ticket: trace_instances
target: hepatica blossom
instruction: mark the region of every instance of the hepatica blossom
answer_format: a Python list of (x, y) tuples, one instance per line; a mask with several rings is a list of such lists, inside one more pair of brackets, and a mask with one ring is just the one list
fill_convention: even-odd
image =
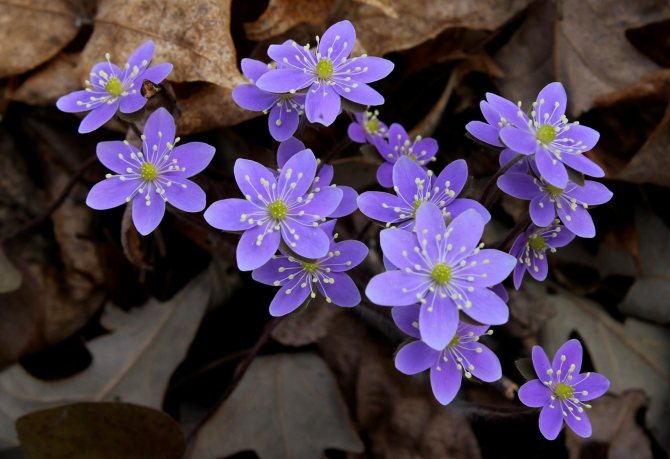
[(336, 221), (332, 220), (321, 225), (321, 229), (330, 236), (330, 244), (326, 255), (315, 260), (305, 261), (283, 253), (274, 256), (263, 266), (253, 271), (252, 276), (254, 280), (268, 285), (281, 286), (269, 307), (272, 316), (282, 316), (295, 310), (309, 298), (316, 298), (317, 292), (324, 297), (327, 301), (343, 307), (352, 307), (360, 304), (360, 294), (357, 287), (346, 272), (361, 263), (367, 255), (368, 249), (362, 242), (349, 240), (336, 243), (337, 235), (332, 233)]
[(271, 45), (268, 50), (268, 55), (278, 63), (278, 68), (261, 75), (256, 84), (263, 91), (292, 94), (307, 88), (305, 107), (306, 116), (310, 122), (330, 125), (341, 111), (341, 97), (356, 103), (366, 105), (381, 105), (385, 99), (367, 84), (384, 78), (392, 71), (394, 64), (386, 59), (364, 55), (359, 57), (349, 58), (357, 38), (353, 25), (348, 21), (341, 21), (331, 26), (321, 38), (317, 37), (317, 49), (311, 50), (309, 45), (300, 46), (292, 40), (289, 44)]
[(517, 258), (517, 263), (514, 269), (513, 276), (514, 285), (516, 289), (520, 288), (525, 272), (528, 272), (535, 280), (542, 281), (546, 279), (548, 272), (547, 252), (553, 253), (558, 248), (564, 247), (574, 239), (575, 235), (566, 228), (555, 221), (552, 225), (544, 228), (540, 228), (531, 224), (527, 230), (516, 238), (510, 251), (511, 255)]
[(289, 158), (277, 177), (267, 168), (253, 161), (238, 158), (234, 167), (235, 180), (246, 199), (228, 199), (217, 201), (208, 208), (204, 216), (207, 222), (216, 228), (228, 231), (243, 231), (237, 250), (238, 268), (243, 271), (256, 269), (268, 262), (277, 251), (282, 240), (292, 252), (309, 259), (317, 259), (325, 256), (329, 248), (329, 237), (319, 226), (319, 222), (326, 218), (339, 206), (343, 195), (342, 191), (332, 186), (320, 187), (319, 191), (311, 190), (316, 173), (317, 161), (311, 150), (305, 150)]
[(423, 203), (430, 202), (436, 205), (441, 211), (445, 221), (449, 222), (466, 210), (473, 209), (481, 215), (485, 223), (490, 220), (490, 215), (486, 209), (475, 200), (456, 197), (461, 193), (467, 181), (468, 171), (466, 162), (460, 159), (449, 164), (436, 178), (431, 171), (427, 171), (407, 157), (401, 157), (395, 164), (393, 168), (393, 188), (397, 195), (372, 191), (363, 193), (358, 199), (358, 205), (361, 211), (370, 218), (384, 222), (389, 226), (396, 225), (400, 228), (412, 230), (415, 224), (416, 212)]
[(530, 200), (530, 215), (534, 224), (541, 227), (549, 226), (557, 216), (564, 225), (577, 236), (586, 238), (595, 237), (595, 226), (587, 210), (589, 206), (603, 204), (609, 201), (613, 193), (600, 183), (594, 181), (586, 180), (583, 186), (579, 186), (573, 182), (568, 182), (565, 188), (560, 188), (547, 183), (542, 179), (538, 179), (526, 174), (514, 173), (506, 173), (498, 179), (498, 187), (509, 195), (521, 199)]
[(557, 438), (564, 422), (578, 435), (582, 437), (589, 437), (592, 431), (590, 421), (585, 410), (592, 407), (586, 403), (606, 393), (609, 387), (609, 380), (600, 374), (592, 372), (580, 373), (583, 353), (582, 346), (578, 340), (572, 339), (563, 344), (557, 352), (551, 364), (544, 350), (538, 346), (533, 346), (532, 357), (533, 365), (538, 378), (527, 382), (519, 390), (519, 398), (521, 402), (530, 407), (542, 408), (539, 419), (539, 428), (544, 437), (551, 441)]
[(204, 209), (206, 202), (205, 193), (197, 184), (188, 179), (206, 168), (212, 159), (215, 152), (214, 147), (198, 141), (176, 146), (180, 138), (175, 138), (175, 124), (171, 115), (164, 108), (159, 108), (149, 116), (144, 129), (141, 151), (127, 141), (114, 141), (100, 142), (97, 147), (97, 155), (102, 164), (114, 172), (93, 187), (88, 194), (86, 202), (89, 207), (100, 210), (109, 209), (132, 201), (132, 220), (139, 233), (146, 235), (152, 232), (163, 218), (166, 202), (185, 212), (197, 212)]
[(515, 258), (498, 250), (482, 249), (479, 243), (485, 224), (481, 216), (473, 210), (467, 210), (453, 220), (447, 228), (441, 210), (433, 203), (425, 203), (417, 210), (415, 232), (393, 228), (382, 230), (380, 237), (384, 256), (397, 268), (375, 276), (366, 287), (366, 294), (371, 301), (379, 305), (390, 306), (405, 306), (421, 303), (419, 323), (422, 340), (434, 349), (443, 350), (457, 331), (459, 309), (479, 323), (492, 325), (505, 323), (509, 317), (506, 304), (489, 288), (503, 281), (512, 271), (516, 262)]
[(487, 326), (478, 326), (459, 321), (455, 334), (444, 348), (437, 350), (420, 341), (418, 326), (420, 311), (418, 306), (401, 307), (393, 308), (393, 318), (397, 326), (407, 334), (418, 339), (405, 345), (400, 349), (395, 358), (395, 366), (402, 373), (412, 375), (430, 369), (430, 378), (432, 390), (437, 400), (444, 405), (450, 403), (455, 397), (460, 389), (463, 377), (469, 379), (473, 376), (485, 382), (492, 382), (501, 378), (502, 374), (500, 362), (493, 352), (480, 342), (480, 337), (491, 333)]
[[(488, 123), (475, 122), (468, 125), (468, 131), (482, 141), (498, 146), (500, 142), (515, 152), (525, 155), (534, 155), (535, 163), (542, 177), (550, 184), (556, 187), (565, 188), (568, 182), (568, 174), (566, 166), (584, 174), (595, 177), (604, 177), (604, 171), (596, 164), (583, 154), (592, 149), (599, 139), (599, 132), (575, 122), (570, 123), (565, 115), (567, 104), (567, 95), (561, 83), (555, 82), (544, 87), (540, 92), (530, 111), (530, 118), (522, 109), (521, 102), (515, 104), (498, 96), (487, 94), (488, 105), (482, 111)], [(500, 116), (499, 120), (490, 112), (491, 108)]]
[(292, 136), (295, 132), (299, 124), (300, 117), (305, 111), (305, 94), (291, 93), (277, 94), (265, 91), (259, 88), (255, 84), (261, 76), (272, 69), (263, 62), (251, 59), (242, 59), (241, 63), (243, 74), (250, 80), (251, 84), (240, 85), (233, 89), (232, 96), (236, 103), (247, 110), (269, 112), (268, 124), (270, 133), (274, 139), (281, 142)]
[(376, 138), (383, 138), (387, 135), (388, 129), (387, 125), (380, 120), (379, 119), (379, 110), (369, 111), (354, 114), (355, 121), (351, 123), (348, 128), (348, 135), (351, 140), (358, 143), (365, 143), (374, 144)]
[(112, 118), (118, 110), (124, 113), (132, 113), (138, 111), (146, 104), (147, 100), (141, 93), (142, 83), (147, 80), (155, 84), (160, 84), (172, 70), (172, 64), (166, 63), (150, 66), (155, 48), (154, 42), (147, 41), (135, 50), (128, 59), (127, 63), (121, 68), (110, 62), (110, 53), (105, 54), (106, 61), (94, 65), (86, 82), (86, 89), (74, 92), (60, 98), (57, 102), (57, 107), (62, 111), (72, 113), (89, 111), (79, 126), (79, 133), (88, 133), (100, 127)]
[(438, 150), (438, 144), (436, 140), (432, 138), (423, 138), (419, 135), (412, 141), (406, 131), (400, 124), (394, 123), (389, 129), (387, 139), (380, 137), (374, 138), (374, 144), (380, 154), (385, 162), (381, 164), (377, 171), (377, 179), (381, 186), (388, 187), (393, 186), (393, 165), (403, 156), (412, 160), (425, 169), (428, 162), (433, 161), (434, 157)]

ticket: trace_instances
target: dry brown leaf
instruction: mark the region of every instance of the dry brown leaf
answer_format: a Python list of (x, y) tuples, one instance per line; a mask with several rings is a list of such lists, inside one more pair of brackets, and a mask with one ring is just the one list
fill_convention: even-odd
[(243, 25), (248, 39), (256, 41), (262, 41), (281, 34), (302, 23), (312, 24), (316, 26), (323, 26), (333, 5), (336, 0), (270, 0), (267, 8), (263, 13), (256, 21)]
[(494, 30), (516, 14), (529, 4), (531, 0), (507, 0), (501, 1), (489, 0), (453, 1), (447, 2), (435, 0), (396, 0), (392, 3), (398, 18), (390, 17), (378, 7), (367, 4), (351, 4), (342, 12), (356, 27), (358, 39), (369, 53), (375, 55), (382, 55), (388, 52), (409, 49), (435, 37), (445, 30), (455, 28)]
[(336, 382), (325, 363), (314, 353), (299, 353), (264, 356), (256, 358), (231, 396), (199, 431), (195, 441), (191, 457), (195, 459), (216, 459), (229, 456), (238, 452), (253, 450), (263, 459), (320, 458), (326, 448), (357, 452), (363, 452), (363, 446), (355, 431), (351, 427), (347, 412), (338, 392)]
[(395, 9), (393, 4), (393, 0), (354, 0), (363, 4), (367, 4), (374, 7), (378, 8), (388, 16), (395, 19), (399, 16)]
[(12, 262), (7, 257), (2, 247), (0, 245), (0, 294), (11, 292), (19, 288), (22, 281), (22, 277), (20, 271), (13, 266)]
[(605, 395), (588, 412), (593, 430), (592, 436), (586, 439), (579, 437), (569, 430), (567, 434), (566, 443), (571, 459), (578, 459), (592, 457), (592, 451), (607, 444), (607, 459), (627, 458), (644, 459), (653, 459), (653, 455), (649, 439), (643, 429), (636, 421), (638, 415), (647, 405), (648, 401), (641, 391), (628, 391), (619, 396)]
[(81, 11), (77, 6), (76, 2), (65, 0), (1, 0), (0, 5), (0, 68), (0, 78), (23, 73), (47, 61), (54, 56), (75, 37), (79, 28), (80, 20), (78, 16)]
[(92, 340), (88, 346), (92, 359), (91, 365), (85, 370), (70, 378), (50, 382), (39, 380), (28, 373), (19, 365), (14, 365), (0, 374), (0, 449), (17, 444), (13, 422), (19, 417), (34, 410), (76, 401), (120, 400), (161, 408), (164, 391), (171, 375), (186, 353), (208, 304), (210, 281), (207, 275), (203, 274), (191, 282), (168, 302), (162, 303), (152, 300), (142, 307), (127, 313), (116, 307), (108, 307), (101, 321), (103, 326), (113, 332)]
[(79, 58), (79, 54), (72, 54), (60, 53), (46, 65), (30, 75), (26, 81), (21, 85), (13, 95), (11, 99), (29, 104), (42, 105), (54, 103), (58, 98), (73, 91), (80, 89), (80, 83), (76, 73), (76, 69)]
[(288, 316), (272, 331), (272, 338), (284, 345), (296, 347), (308, 345), (316, 342), (327, 334), (332, 319), (338, 314), (342, 312), (341, 308), (336, 308), (319, 298), (310, 302), (304, 309)]

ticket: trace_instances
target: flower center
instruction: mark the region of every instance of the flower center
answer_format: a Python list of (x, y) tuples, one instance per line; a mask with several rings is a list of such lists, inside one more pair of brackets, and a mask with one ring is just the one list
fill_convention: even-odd
[(280, 98), (287, 101), (291, 100), (294, 98), (294, 94), (288, 93), (284, 93), (286, 94), (279, 94), (279, 98)]
[(301, 265), (304, 270), (308, 273), (313, 273), (317, 270), (319, 265), (316, 263), (301, 262)]
[(412, 218), (415, 218), (417, 212), (420, 207), (425, 201), (421, 200), (416, 200), (415, 202), (414, 200), (413, 207)]
[(545, 124), (540, 127), (537, 132), (536, 136), (539, 141), (545, 145), (551, 143), (556, 137), (556, 133), (555, 128), (551, 125)]
[(379, 123), (377, 119), (375, 118), (370, 118), (364, 123), (364, 127), (367, 133), (370, 134), (376, 134), (379, 128)]
[(450, 348), (452, 348), (458, 345), (460, 341), (460, 337), (457, 332), (449, 343), (447, 347)]
[(552, 197), (556, 197), (560, 195), (563, 191), (563, 189), (558, 187), (556, 187), (548, 184), (547, 183), (546, 188), (548, 192)]
[(417, 156), (414, 154), (407, 154), (409, 155), (405, 155), (409, 158), (414, 161), (418, 160), (417, 159)]
[(554, 394), (560, 399), (568, 399), (573, 397), (574, 390), (573, 387), (561, 382), (559, 382), (556, 386), (554, 390)]
[(544, 250), (546, 246), (546, 242), (544, 237), (540, 236), (535, 236), (537, 237), (531, 237), (529, 240), (529, 245), (534, 251), (539, 252)]
[(444, 285), (448, 283), (452, 276), (452, 268), (443, 263), (437, 263), (434, 267), (431, 273), (431, 277), (436, 283), (440, 285)]
[(158, 176), (158, 171), (154, 165), (148, 162), (144, 162), (140, 168), (140, 172), (141, 178), (145, 181), (154, 181)]
[(283, 220), (286, 217), (288, 209), (286, 205), (283, 201), (278, 199), (274, 201), (268, 205), (268, 210), (272, 218), (277, 221)]
[(317, 78), (323, 80), (331, 78), (333, 74), (334, 70), (333, 63), (329, 59), (325, 58), (319, 61), (316, 66), (316, 74)]
[(118, 77), (112, 76), (108, 81), (105, 87), (106, 91), (112, 96), (117, 97), (121, 95), (124, 91), (123, 86), (121, 82)]

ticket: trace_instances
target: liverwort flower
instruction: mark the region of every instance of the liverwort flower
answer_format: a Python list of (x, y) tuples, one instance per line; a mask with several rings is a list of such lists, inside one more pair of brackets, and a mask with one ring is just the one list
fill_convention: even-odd
[(502, 374), (500, 362), (494, 353), (487, 347), (480, 342), (480, 337), (491, 334), (493, 330), (488, 330), (488, 326), (478, 326), (459, 321), (455, 334), (444, 348), (437, 350), (420, 341), (419, 324), (420, 307), (415, 306), (393, 308), (393, 318), (397, 326), (407, 334), (418, 339), (403, 346), (395, 356), (395, 366), (401, 372), (408, 375), (412, 375), (430, 369), (430, 378), (432, 390), (437, 400), (444, 405), (449, 404), (456, 396), (460, 388), (463, 377), (469, 380), (473, 376), (485, 382), (492, 382), (501, 378)]
[(289, 159), (276, 177), (271, 170), (256, 162), (239, 158), (234, 165), (235, 180), (246, 199), (226, 199), (217, 201), (208, 208), (204, 215), (206, 221), (215, 228), (228, 231), (244, 231), (237, 247), (237, 258), (238, 268), (244, 271), (256, 269), (268, 262), (277, 251), (282, 240), (290, 251), (309, 259), (317, 259), (326, 255), (329, 247), (329, 238), (318, 223), (336, 209), (342, 200), (342, 191), (332, 186), (320, 187), (318, 191), (310, 191), (316, 174), (317, 162), (312, 150), (304, 150)]
[(465, 128), (473, 137), (480, 141), (496, 147), (504, 147), (504, 144), (500, 141), (499, 136), (500, 130), (504, 127), (509, 124), (491, 105), (491, 100), (500, 103), (497, 99), (505, 100), (496, 95), (491, 93), (486, 93), (486, 100), (480, 102), (480, 108), (486, 122), (478, 121), (471, 121), (467, 123)]
[(358, 143), (365, 143), (374, 144), (376, 138), (383, 138), (387, 135), (388, 129), (387, 125), (380, 120), (379, 119), (379, 110), (369, 111), (370, 110), (360, 113), (354, 113), (355, 122), (350, 123), (348, 130), (348, 135), (351, 140)]
[(289, 44), (271, 45), (268, 50), (268, 55), (278, 63), (278, 68), (262, 75), (256, 83), (260, 89), (275, 93), (292, 93), (308, 87), (305, 105), (306, 116), (310, 122), (330, 125), (341, 111), (341, 97), (362, 105), (382, 105), (385, 99), (367, 84), (384, 78), (392, 71), (394, 64), (386, 59), (364, 55), (359, 57), (349, 58), (356, 40), (356, 34), (352, 24), (345, 20), (332, 25), (317, 42), (317, 50), (311, 50), (309, 45), (301, 46), (292, 40)]
[(193, 142), (175, 146), (180, 139), (175, 137), (175, 122), (169, 112), (163, 108), (159, 108), (150, 115), (145, 124), (141, 151), (127, 141), (109, 141), (97, 143), (97, 155), (102, 164), (115, 173), (106, 175), (106, 179), (96, 184), (89, 192), (86, 202), (89, 207), (99, 210), (109, 209), (132, 201), (132, 220), (139, 233), (145, 235), (151, 233), (158, 225), (163, 218), (166, 202), (185, 212), (198, 212), (204, 209), (206, 202), (205, 194), (199, 186), (188, 178), (204, 170), (213, 158), (216, 148), (201, 142)]
[(149, 67), (153, 56), (155, 46), (152, 41), (147, 41), (133, 52), (124, 66), (120, 68), (110, 62), (111, 57), (109, 53), (105, 54), (106, 61), (98, 63), (91, 70), (89, 78), (85, 83), (86, 89), (74, 92), (60, 98), (57, 102), (57, 107), (62, 111), (70, 113), (91, 111), (82, 121), (79, 127), (79, 133), (88, 133), (100, 127), (112, 118), (118, 110), (123, 113), (132, 113), (138, 111), (146, 104), (147, 100), (141, 93), (142, 83), (147, 80), (155, 84), (160, 84), (172, 70), (172, 64), (164, 63)]
[(315, 298), (318, 291), (328, 302), (343, 307), (353, 307), (360, 303), (360, 294), (352, 279), (345, 272), (360, 264), (368, 254), (368, 249), (362, 242), (351, 240), (336, 242), (338, 235), (332, 233), (337, 220), (331, 220), (321, 225), (321, 229), (330, 237), (330, 244), (326, 255), (317, 259), (308, 261), (298, 259), (285, 253), (273, 256), (271, 260), (259, 268), (253, 271), (252, 276), (254, 280), (268, 285), (281, 286), (270, 305), (270, 314), (274, 316), (282, 316), (293, 311), (309, 298)]
[(573, 182), (568, 182), (565, 188), (560, 188), (547, 183), (542, 179), (538, 179), (526, 174), (514, 173), (507, 173), (500, 177), (497, 182), (500, 189), (511, 196), (521, 199), (530, 200), (530, 217), (534, 224), (540, 227), (547, 227), (553, 222), (557, 215), (561, 222), (572, 232), (579, 237), (590, 238), (595, 236), (595, 227), (591, 217), (588, 212), (588, 206), (603, 204), (609, 201), (613, 193), (602, 184), (594, 181), (586, 180), (583, 186), (579, 186)]
[(561, 83), (555, 82), (544, 87), (533, 104), (529, 117), (523, 112), (520, 102), (516, 105), (505, 99), (498, 97), (488, 99), (491, 106), (500, 116), (504, 125), (499, 132), (499, 138), (505, 146), (518, 153), (526, 155), (533, 155), (540, 174), (550, 185), (564, 189), (568, 183), (567, 166), (588, 176), (603, 177), (604, 171), (584, 154), (595, 146), (599, 138), (599, 133), (593, 129), (580, 125), (576, 122), (569, 122), (565, 114), (567, 103), (567, 95)]
[(468, 209), (475, 209), (481, 216), (486, 224), (490, 219), (490, 214), (481, 204), (474, 200), (457, 197), (463, 189), (468, 179), (467, 163), (463, 160), (458, 160), (451, 163), (436, 177), (431, 171), (427, 171), (407, 157), (401, 157), (393, 167), (393, 188), (397, 195), (383, 192), (372, 191), (361, 194), (358, 199), (358, 205), (360, 209), (366, 216), (386, 223), (387, 226), (396, 226), (400, 228), (412, 230), (415, 224), (416, 212), (423, 203), (430, 202), (436, 205), (441, 211), (444, 218), (447, 223)]
[(547, 252), (554, 253), (557, 249), (565, 246), (573, 240), (575, 235), (562, 225), (558, 224), (558, 219), (552, 225), (544, 228), (540, 228), (531, 224), (527, 230), (519, 235), (514, 242), (510, 252), (511, 255), (517, 258), (517, 263), (514, 269), (513, 276), (514, 285), (516, 289), (520, 288), (522, 280), (527, 270), (533, 278), (539, 281), (545, 280), (548, 273), (548, 263), (546, 257)]
[(380, 235), (383, 254), (397, 269), (373, 276), (366, 289), (366, 294), (371, 301), (381, 306), (405, 306), (421, 303), (419, 322), (422, 341), (437, 350), (444, 349), (455, 334), (460, 310), (479, 323), (497, 325), (507, 322), (509, 312), (505, 303), (489, 288), (503, 281), (512, 271), (516, 263), (515, 258), (498, 250), (482, 249), (483, 244), (479, 244), (485, 224), (481, 216), (472, 209), (463, 212), (447, 226), (442, 213), (435, 204), (427, 202), (419, 207), (416, 216), (415, 232), (392, 228), (383, 230)]
[(261, 76), (272, 70), (268, 65), (260, 61), (244, 58), (241, 62), (242, 72), (252, 83), (238, 86), (233, 89), (232, 96), (236, 103), (247, 110), (269, 112), (268, 124), (270, 133), (274, 139), (281, 142), (292, 136), (298, 128), (300, 117), (304, 112), (305, 106), (305, 94), (291, 93), (277, 94), (261, 90), (255, 84)]
[(589, 437), (591, 433), (591, 424), (586, 412), (591, 406), (588, 402), (606, 393), (609, 387), (609, 380), (600, 374), (592, 372), (580, 373), (583, 351), (580, 342), (574, 338), (561, 345), (551, 364), (544, 350), (538, 346), (534, 346), (532, 352), (532, 362), (538, 378), (528, 381), (520, 388), (518, 393), (520, 401), (527, 406), (535, 408), (542, 407), (539, 419), (539, 428), (544, 437), (549, 440), (554, 440), (558, 436), (564, 421), (579, 437)]
[[(358, 194), (352, 187), (346, 186), (338, 186), (333, 184), (332, 186), (342, 191), (342, 200), (335, 210), (328, 214), (323, 217), (338, 218), (349, 215), (357, 209), (357, 205), (356, 201)], [(280, 170), (292, 156), (306, 149), (305, 145), (298, 139), (292, 137), (279, 144), (277, 152), (277, 163)], [(334, 169), (332, 165), (326, 164), (320, 164), (317, 170), (317, 173), (310, 191), (314, 191), (318, 192), (321, 188), (330, 186), (334, 176)], [(320, 163), (320, 159), (317, 159), (317, 163)]]
[(407, 157), (426, 170), (426, 164), (430, 161), (434, 161), (434, 157), (438, 150), (438, 144), (436, 140), (432, 138), (424, 138), (417, 136), (412, 142), (406, 131), (400, 124), (395, 123), (389, 128), (388, 135), (388, 139), (381, 137), (374, 138), (374, 144), (380, 154), (385, 162), (381, 164), (377, 171), (377, 181), (384, 187), (389, 187), (393, 186), (393, 165), (403, 156)]

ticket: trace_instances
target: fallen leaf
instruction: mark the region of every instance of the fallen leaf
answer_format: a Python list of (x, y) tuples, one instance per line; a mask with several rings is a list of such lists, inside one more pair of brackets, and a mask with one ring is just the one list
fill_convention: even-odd
[(327, 18), (331, 8), (335, 2), (334, 0), (270, 0), (267, 8), (259, 18), (253, 22), (243, 25), (248, 39), (255, 41), (260, 41), (268, 39), (281, 34), (302, 23), (306, 23), (318, 26), (323, 26)]
[(593, 457), (593, 450), (601, 450), (606, 446), (608, 459), (628, 458), (643, 459), (652, 459), (653, 455), (649, 439), (642, 428), (636, 421), (639, 412), (643, 411), (647, 404), (647, 399), (641, 391), (628, 391), (618, 396), (606, 395), (599, 399), (588, 412), (593, 430), (592, 436), (585, 439), (577, 436), (571, 431), (567, 432), (566, 445), (570, 454), (570, 459), (577, 459)]
[(670, 308), (667, 301), (670, 297), (670, 266), (668, 262), (670, 255), (670, 229), (658, 216), (639, 210), (636, 219), (638, 238), (639, 255), (641, 270), (620, 306), (621, 311), (626, 314), (649, 320), (661, 324), (670, 324)]
[(33, 412), (16, 420), (16, 427), (22, 450), (27, 459), (161, 459), (181, 459), (185, 448), (185, 439), (180, 427), (171, 417), (160, 411), (142, 406), (116, 402), (86, 402), (72, 404)]
[(445, 30), (455, 28), (494, 30), (511, 18), (529, 4), (531, 0), (507, 0), (503, 1), (479, 0), (464, 2), (446, 2), (435, 0), (395, 0), (392, 6), (398, 18), (389, 16), (376, 5), (364, 4), (352, 4), (346, 11), (346, 15), (356, 28), (358, 38), (365, 49), (372, 55), (382, 55), (392, 51), (409, 49), (435, 37)]
[(47, 61), (54, 56), (74, 38), (78, 31), (81, 21), (76, 2), (65, 0), (2, 0), (0, 4), (0, 41), (3, 45), (0, 49), (0, 78), (24, 73)]
[(336, 308), (319, 298), (311, 301), (308, 305), (301, 310), (286, 317), (273, 331), (271, 337), (284, 345), (298, 347), (313, 344), (326, 335), (333, 318), (343, 310)]
[(210, 284), (209, 277), (204, 274), (196, 278), (169, 301), (164, 303), (152, 300), (140, 308), (125, 312), (113, 305), (107, 308), (101, 320), (102, 325), (112, 332), (92, 340), (88, 346), (92, 359), (91, 365), (84, 371), (70, 378), (56, 381), (42, 381), (32, 376), (19, 365), (14, 365), (0, 374), (0, 450), (15, 445), (14, 421), (19, 417), (35, 410), (75, 401), (89, 401), (120, 400), (160, 408), (164, 392), (171, 374), (184, 357), (195, 334), (208, 303)]
[(394, 19), (398, 17), (398, 13), (396, 11), (394, 7), (394, 0), (354, 0), (360, 3), (369, 5), (377, 8), (382, 11), (386, 15)]
[(512, 335), (520, 339), (533, 339), (546, 323), (555, 313), (552, 305), (545, 300), (545, 292), (541, 285), (533, 282), (526, 282), (523, 289), (519, 290), (509, 289), (510, 299), (508, 303), (510, 311), (510, 320), (505, 326), (506, 331)]
[(76, 69), (79, 59), (79, 54), (64, 53), (60, 53), (44, 66), (32, 73), (13, 95), (11, 99), (29, 104), (38, 105), (42, 105), (53, 104), (60, 97), (76, 90), (80, 89), (80, 83), (76, 73)]
[(13, 291), (19, 288), (22, 281), (22, 277), (20, 271), (16, 269), (9, 259), (7, 257), (2, 247), (0, 245), (0, 294)]
[(597, 372), (601, 373), (610, 379), (612, 392), (617, 393), (630, 389), (641, 389), (650, 397), (650, 405), (645, 417), (647, 425), (661, 445), (667, 445), (670, 438), (670, 425), (666, 422), (670, 414), (670, 333), (667, 329), (631, 318), (626, 319), (623, 324), (613, 319), (596, 303), (573, 295), (560, 289), (558, 294), (547, 294), (546, 298), (554, 307), (556, 314), (547, 324), (542, 331), (541, 340), (549, 354), (553, 353), (568, 339), (573, 331), (578, 333), (590, 356)]
[(352, 428), (344, 405), (340, 398), (335, 380), (326, 365), (317, 355), (309, 353), (264, 356), (256, 358), (231, 396), (197, 434), (192, 453), (193, 459), (215, 459), (228, 456), (242, 451), (254, 450), (261, 459), (288, 458), (319, 459), (327, 448), (356, 452), (363, 452), (363, 446), (356, 433)]

